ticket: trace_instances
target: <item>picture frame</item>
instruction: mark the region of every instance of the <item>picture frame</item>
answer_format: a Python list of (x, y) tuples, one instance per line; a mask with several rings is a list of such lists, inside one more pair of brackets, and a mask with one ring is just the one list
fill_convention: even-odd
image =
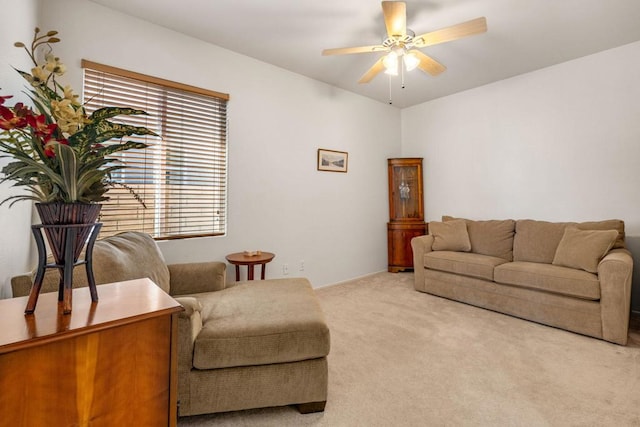
[(348, 169), (348, 152), (339, 151), (324, 149), (318, 149), (317, 156), (317, 171), (338, 172), (346, 173)]

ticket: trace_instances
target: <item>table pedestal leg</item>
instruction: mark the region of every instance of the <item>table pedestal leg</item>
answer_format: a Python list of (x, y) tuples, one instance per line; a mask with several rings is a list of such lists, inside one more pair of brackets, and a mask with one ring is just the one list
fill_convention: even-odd
[(265, 280), (265, 273), (266, 267), (266, 263), (262, 263), (264, 264), (261, 264), (261, 280)]
[(239, 265), (236, 264), (235, 267), (236, 282), (240, 280), (240, 269)]
[(249, 265), (247, 266), (248, 270), (248, 280), (254, 280), (254, 265)]

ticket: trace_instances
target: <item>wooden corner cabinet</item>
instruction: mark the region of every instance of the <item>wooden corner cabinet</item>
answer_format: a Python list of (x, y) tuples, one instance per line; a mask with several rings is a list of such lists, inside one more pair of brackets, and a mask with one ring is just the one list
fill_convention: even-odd
[(413, 269), (413, 256), (410, 242), (412, 238), (426, 233), (427, 226), (424, 220), (424, 208), (423, 189), (422, 158), (395, 158), (388, 160), (389, 210), (390, 220), (387, 226), (388, 248), (388, 271), (395, 272)]
[(63, 315), (55, 292), (41, 295), (34, 314), (24, 315), (27, 297), (0, 300), (0, 398), (1, 426), (175, 426), (177, 422), (177, 315), (183, 308), (147, 278), (98, 286), (99, 302), (92, 303), (88, 288), (73, 289), (73, 313)]

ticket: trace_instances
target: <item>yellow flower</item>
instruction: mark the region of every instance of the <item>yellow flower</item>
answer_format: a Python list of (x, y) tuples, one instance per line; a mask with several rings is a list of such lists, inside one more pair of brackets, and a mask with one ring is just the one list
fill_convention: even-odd
[(34, 86), (40, 86), (46, 83), (46, 82), (50, 75), (50, 73), (44, 69), (39, 67), (35, 67), (31, 69), (32, 80), (29, 82)]
[(64, 74), (66, 70), (66, 66), (60, 62), (59, 58), (54, 56), (54, 55), (50, 53), (45, 56), (46, 62), (44, 68), (50, 73), (60, 76)]
[(81, 108), (75, 109), (70, 99), (64, 99), (61, 101), (51, 101), (51, 113), (62, 132), (69, 135), (74, 134), (83, 127), (85, 120), (83, 112)]
[(79, 95), (73, 93), (73, 90), (70, 85), (66, 85), (63, 90), (64, 90), (64, 98), (71, 101), (72, 105), (76, 106), (80, 106), (81, 104), (79, 100)]

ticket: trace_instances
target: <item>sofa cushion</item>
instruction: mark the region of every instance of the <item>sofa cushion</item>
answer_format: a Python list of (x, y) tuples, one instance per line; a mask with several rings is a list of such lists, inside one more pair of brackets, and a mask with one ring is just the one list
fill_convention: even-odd
[(612, 247), (618, 236), (618, 231), (614, 230), (581, 230), (576, 227), (571, 226), (566, 228), (555, 255), (552, 264), (557, 265), (584, 270), (593, 273), (597, 272), (598, 263), (607, 253)]
[[(508, 261), (513, 261), (513, 243), (515, 228), (515, 221), (510, 219), (506, 220), (485, 220), (481, 221), (464, 219), (467, 225), (467, 229), (471, 245), (471, 252), (496, 257), (502, 258)], [(450, 216), (443, 216), (442, 220), (447, 222), (458, 219)]]
[(553, 222), (530, 220), (518, 220), (516, 224), (513, 251), (513, 257), (514, 261), (520, 261), (544, 263), (551, 264), (558, 246), (563, 235), (567, 225), (571, 225), (576, 223)]
[(427, 252), (424, 257), (424, 264), (426, 268), (489, 280), (493, 280), (494, 274), (494, 267), (508, 261), (501, 258), (478, 254), (447, 251)]
[(275, 279), (264, 281), (247, 282), (215, 292), (195, 294), (202, 304), (202, 328), (194, 343), (193, 367), (199, 369), (209, 369), (291, 362), (323, 357), (329, 353), (329, 331), (315, 294), (310, 284), (306, 279)]
[(515, 261), (497, 266), (494, 270), (494, 280), (498, 283), (518, 286), (546, 291), (553, 293), (591, 300), (600, 300), (600, 284), (596, 275), (582, 270), (548, 264), (544, 264), (532, 262)]
[(471, 248), (471, 244), (470, 242), (466, 224), (464, 220), (453, 220), (446, 222), (438, 222), (434, 221), (429, 223), (429, 232), (433, 237), (432, 251), (453, 251), (468, 252)]

